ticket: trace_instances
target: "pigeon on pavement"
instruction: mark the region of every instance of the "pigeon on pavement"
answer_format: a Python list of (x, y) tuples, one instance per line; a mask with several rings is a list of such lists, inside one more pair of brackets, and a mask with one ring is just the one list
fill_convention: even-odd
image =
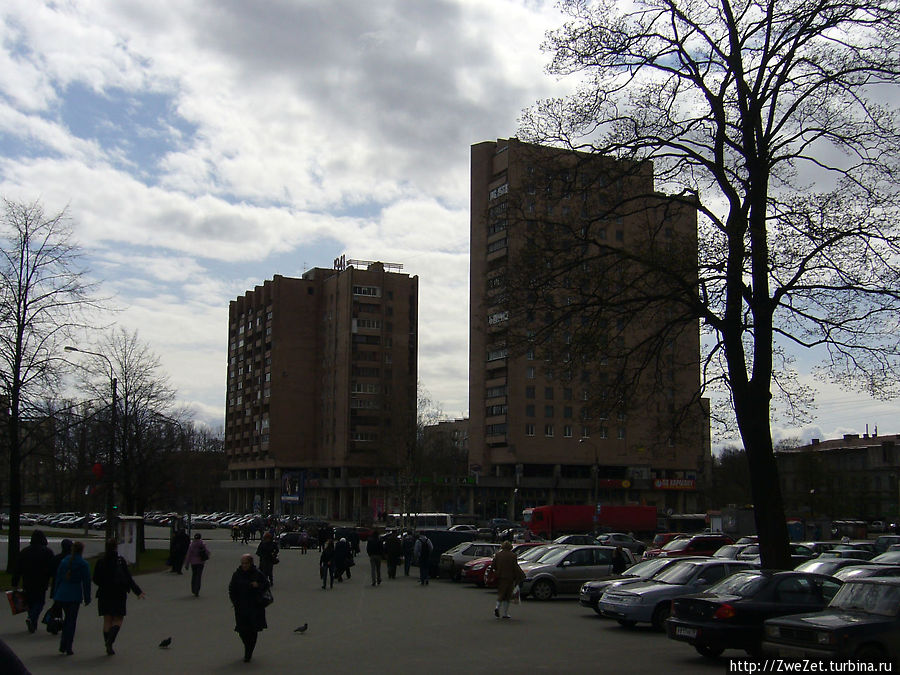
[(167, 648), (171, 645), (172, 641), (172, 637), (167, 637), (167, 638), (163, 640), (159, 643), (159, 647), (162, 648)]
[(294, 631), (296, 633), (305, 633), (308, 627), (308, 623), (305, 623), (301, 626), (297, 627)]

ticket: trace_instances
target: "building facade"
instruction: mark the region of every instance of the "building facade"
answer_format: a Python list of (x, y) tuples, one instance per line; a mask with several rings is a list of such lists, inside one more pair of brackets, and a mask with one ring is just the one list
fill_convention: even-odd
[(418, 278), (398, 272), (401, 266), (377, 262), (340, 260), (333, 269), (313, 268), (297, 279), (278, 275), (230, 303), (225, 443), (229, 475), (223, 486), (228, 489), (230, 510), (242, 512), (301, 513), (334, 519), (363, 520), (385, 509), (394, 492), (393, 481), (415, 438), (417, 365)]
[(807, 519), (856, 520), (872, 520), (890, 518), (896, 522), (900, 514), (900, 435), (876, 435), (845, 434), (842, 438), (823, 441), (814, 438), (810, 444), (796, 448), (777, 450), (776, 456), (785, 509), (788, 516)]
[[(578, 308), (589, 286), (594, 294), (631, 287), (636, 283), (626, 261), (628, 252), (664, 243), (671, 258), (676, 242), (689, 274), (696, 273), (697, 220), (694, 206), (675, 202), (653, 191), (653, 166), (523, 143), (514, 138), (476, 144), (471, 149), (470, 370), (470, 470), (477, 480), (474, 509), (476, 515), (518, 517), (523, 507), (548, 503), (643, 503), (673, 512), (702, 511), (701, 487), (711, 460), (707, 401), (699, 398), (700, 352), (698, 321), (689, 321), (655, 350), (646, 352), (655, 362), (623, 383), (617, 364), (628, 348), (633, 355), (669, 317), (669, 309), (636, 310), (611, 321), (608, 338), (574, 356), (577, 328), (599, 319)], [(523, 294), (519, 290), (540, 277), (539, 271), (565, 255), (572, 258), (572, 271)], [(601, 269), (592, 262), (611, 252), (618, 254), (616, 265)], [(550, 323), (556, 332), (555, 345), (535, 338)], [(538, 296), (547, 296), (545, 312), (522, 306)]]

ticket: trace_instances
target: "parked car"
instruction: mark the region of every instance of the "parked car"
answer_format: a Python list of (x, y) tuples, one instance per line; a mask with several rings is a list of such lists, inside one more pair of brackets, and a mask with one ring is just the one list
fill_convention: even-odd
[(728, 536), (723, 534), (702, 534), (684, 538), (674, 539), (665, 545), (659, 553), (659, 557), (710, 556), (722, 546), (733, 543), (732, 539)]
[(896, 576), (900, 576), (900, 565), (880, 565), (864, 564), (866, 565), (852, 565), (844, 567), (834, 573), (834, 577), (846, 582), (851, 580), (876, 576), (891, 577)]
[(758, 535), (747, 535), (739, 538), (735, 543), (738, 544), (754, 544), (758, 543)]
[(553, 540), (552, 543), (557, 544), (589, 545), (595, 545), (597, 542), (595, 536), (588, 534), (569, 534), (560, 536)]
[(641, 556), (644, 551), (647, 547), (645, 543), (628, 534), (614, 532), (602, 534), (596, 537), (596, 541), (601, 545), (618, 546), (629, 549), (636, 556)]
[(734, 573), (754, 567), (750, 563), (723, 559), (710, 558), (698, 560), (681, 560), (652, 579), (620, 589), (614, 588), (605, 592), (597, 603), (602, 615), (616, 619), (623, 627), (632, 627), (638, 623), (650, 623), (656, 630), (663, 630), (665, 621), (670, 617), (672, 599), (678, 596), (702, 591)]
[(837, 540), (831, 540), (827, 541), (811, 541), (797, 542), (813, 550), (817, 555), (832, 549), (842, 543)]
[(859, 560), (870, 560), (875, 557), (874, 552), (857, 547), (846, 545), (839, 545), (834, 548), (820, 554), (819, 558), (825, 559), (830, 558), (851, 558)]
[(802, 563), (795, 568), (795, 571), (800, 571), (825, 575), (832, 576), (839, 570), (845, 567), (851, 566), (855, 567), (865, 565), (874, 565), (869, 561), (851, 558), (826, 558), (818, 557), (809, 561)]
[(461, 580), (462, 572), (464, 564), (476, 558), (491, 557), (500, 547), (499, 543), (472, 541), (467, 541), (457, 544), (440, 555), (438, 566), (440, 576), (446, 576), (455, 581)]
[(882, 535), (877, 538), (874, 543), (875, 548), (878, 553), (882, 553), (888, 550), (891, 545), (900, 544), (900, 535), (891, 534), (889, 535)]
[(677, 597), (672, 602), (672, 616), (666, 623), (667, 634), (669, 638), (691, 644), (700, 655), (717, 658), (725, 649), (742, 649), (752, 656), (759, 655), (763, 638), (763, 628), (765, 619), (806, 611), (822, 610), (839, 590), (842, 582), (832, 577), (793, 571), (778, 571), (748, 570), (733, 574), (702, 593)]
[(687, 538), (689, 535), (679, 532), (665, 532), (656, 534), (648, 547), (643, 554), (643, 558), (647, 559), (658, 556), (664, 545), (677, 538)]
[(750, 546), (750, 543), (735, 543), (733, 544), (727, 544), (722, 546), (713, 553), (713, 557), (717, 558), (734, 559), (738, 559), (740, 553)]
[(820, 661), (890, 662), (895, 668), (900, 666), (900, 578), (871, 577), (846, 582), (824, 610), (817, 612), (798, 614), (771, 619), (765, 622), (765, 639), (761, 648), (765, 655), (786, 659), (808, 659)]
[[(789, 546), (791, 553), (791, 557), (794, 569), (798, 565), (809, 560), (816, 558), (817, 554), (810, 548), (800, 544), (791, 542)], [(737, 559), (746, 560), (760, 565), (759, 544), (750, 544), (738, 554)]]
[(900, 564), (900, 551), (888, 551), (871, 558), (871, 562), (879, 564), (885, 564), (889, 565)]
[[(522, 597), (531, 597), (538, 600), (547, 600), (556, 595), (563, 593), (578, 593), (584, 582), (612, 573), (613, 555), (617, 547), (607, 546), (592, 545), (588, 546), (567, 546), (555, 552), (551, 551), (535, 562), (519, 563), (526, 576), (521, 585)], [(623, 552), (630, 565), (636, 561), (629, 550), (623, 548)]]
[[(474, 583), (479, 586), (487, 586), (486, 578), (490, 570), (492, 572), (491, 564), (493, 561), (493, 552), (492, 554), (482, 557), (476, 558), (464, 563), (461, 573), (461, 580)], [(541, 545), (541, 542), (529, 542), (514, 545), (512, 551), (518, 556), (523, 553), (532, 550)]]
[(618, 575), (611, 575), (586, 582), (582, 586), (579, 593), (579, 600), (581, 605), (592, 609), (598, 614), (602, 615), (598, 605), (599, 599), (605, 591), (614, 588), (618, 588), (648, 580), (659, 574), (665, 569), (686, 559), (682, 558), (654, 558), (638, 562), (623, 573)]
[(464, 531), (477, 532), (478, 528), (474, 525), (470, 524), (458, 524), (450, 527), (448, 531)]

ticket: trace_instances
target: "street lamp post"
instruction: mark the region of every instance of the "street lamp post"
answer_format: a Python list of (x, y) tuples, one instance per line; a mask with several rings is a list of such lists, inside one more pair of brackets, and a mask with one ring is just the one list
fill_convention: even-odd
[(106, 489), (105, 504), (106, 517), (105, 532), (107, 540), (115, 536), (114, 519), (114, 484), (113, 475), (115, 464), (115, 443), (117, 427), (117, 380), (111, 360), (102, 353), (90, 351), (71, 346), (65, 346), (64, 350), (68, 352), (77, 352), (95, 356), (105, 360), (109, 366), (109, 372), (111, 384), (111, 430), (108, 450), (107, 467), (103, 474)]

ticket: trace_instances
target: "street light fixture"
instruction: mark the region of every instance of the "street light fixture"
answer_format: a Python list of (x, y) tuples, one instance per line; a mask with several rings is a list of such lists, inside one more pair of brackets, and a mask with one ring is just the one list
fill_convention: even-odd
[(111, 360), (102, 353), (86, 350), (72, 346), (65, 346), (64, 350), (68, 352), (76, 352), (95, 356), (106, 361), (109, 366), (109, 373), (111, 385), (111, 431), (108, 450), (107, 467), (103, 475), (106, 489), (105, 508), (106, 514), (105, 535), (107, 539), (113, 538), (115, 534), (114, 519), (114, 485), (113, 474), (115, 466), (115, 445), (117, 425), (117, 380)]

